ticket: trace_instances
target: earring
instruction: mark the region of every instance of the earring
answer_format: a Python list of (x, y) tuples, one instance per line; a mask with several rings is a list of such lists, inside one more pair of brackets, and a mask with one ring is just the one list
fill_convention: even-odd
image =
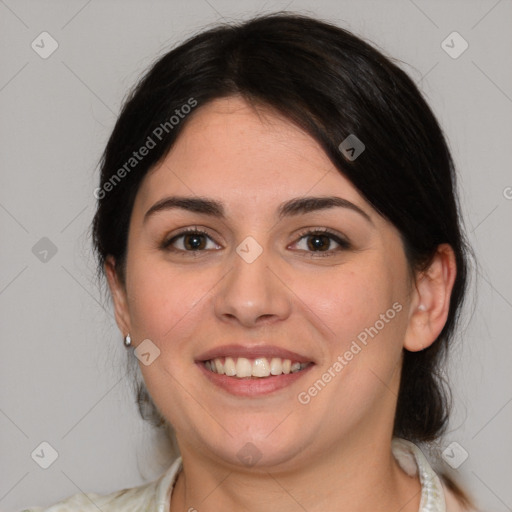
[(424, 311), (426, 310), (426, 306), (422, 304), (421, 303), (418, 307), (419, 310)]
[(124, 343), (125, 347), (129, 347), (131, 344), (131, 338), (129, 334), (127, 334), (124, 339)]

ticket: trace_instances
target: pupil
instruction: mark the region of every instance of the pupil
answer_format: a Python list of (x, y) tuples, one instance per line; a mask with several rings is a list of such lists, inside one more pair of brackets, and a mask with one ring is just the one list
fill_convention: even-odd
[(196, 234), (194, 235), (188, 235), (186, 239), (188, 241), (193, 240), (193, 242), (191, 243), (186, 243), (187, 248), (189, 248), (193, 250), (195, 250), (199, 249), (202, 244), (201, 241), (202, 235), (198, 235)]
[[(326, 242), (326, 237), (323, 235), (315, 235), (310, 238), (311, 240), (315, 240), (315, 243), (311, 244), (313, 248), (317, 249), (321, 249), (326, 247), (326, 245), (328, 246), (329, 241), (327, 240)], [(321, 239), (325, 240), (323, 241), (325, 242), (316, 243)]]

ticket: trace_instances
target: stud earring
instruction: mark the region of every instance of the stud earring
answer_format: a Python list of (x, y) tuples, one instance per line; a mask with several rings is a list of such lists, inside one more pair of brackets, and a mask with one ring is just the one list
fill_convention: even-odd
[(426, 310), (426, 306), (422, 304), (421, 303), (418, 307), (419, 310), (424, 311)]
[(129, 347), (131, 344), (131, 338), (129, 334), (127, 334), (124, 339), (124, 343), (125, 347)]

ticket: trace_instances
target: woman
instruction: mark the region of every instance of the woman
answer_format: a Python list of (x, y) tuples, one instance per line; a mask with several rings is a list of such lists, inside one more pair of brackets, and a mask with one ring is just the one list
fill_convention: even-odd
[(396, 65), (361, 39), (329, 23), (298, 15), (274, 14), (202, 32), (160, 58), (142, 79), (125, 104), (104, 153), (93, 234), (100, 267), (108, 279), (118, 324), (132, 358), (137, 357), (144, 382), (138, 392), (140, 411), (151, 409), (158, 425), (174, 433), (181, 456), (156, 482), (102, 496), (95, 494), (73, 496), (47, 510), (149, 510), (154, 511), (307, 510), (457, 511), (471, 509), (467, 496), (453, 482), (436, 474), (416, 444), (438, 439), (448, 421), (448, 395), (437, 376), (457, 323), (466, 288), (468, 249), (461, 226), (453, 165), (441, 128), (413, 82)]

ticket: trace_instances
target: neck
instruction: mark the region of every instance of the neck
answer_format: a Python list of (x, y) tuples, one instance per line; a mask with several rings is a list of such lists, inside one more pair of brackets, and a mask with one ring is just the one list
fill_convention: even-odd
[(365, 511), (369, 510), (386, 511), (418, 512), (421, 493), (420, 481), (405, 474), (392, 455), (389, 438), (373, 438), (358, 434), (358, 440), (352, 439), (316, 458), (308, 456), (308, 463), (288, 466), (286, 470), (275, 468), (262, 469), (248, 468), (238, 469), (222, 466), (218, 462), (188, 451), (182, 451), (183, 469), (178, 478), (172, 495), (171, 512), (184, 511), (217, 512), (221, 510), (228, 512), (236, 510), (294, 512), (301, 509), (310, 512), (330, 510)]

